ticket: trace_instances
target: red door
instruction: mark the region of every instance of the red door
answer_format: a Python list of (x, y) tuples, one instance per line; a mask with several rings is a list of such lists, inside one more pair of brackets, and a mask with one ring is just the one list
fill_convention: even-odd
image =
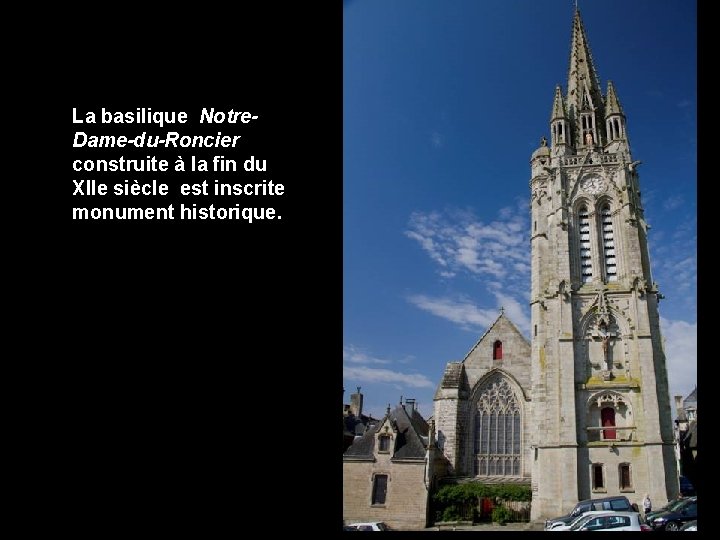
[[(606, 407), (601, 410), (601, 422), (603, 427), (615, 427), (615, 412), (614, 408), (610, 407)], [(603, 439), (616, 439), (616, 429), (603, 429)]]
[(481, 517), (487, 517), (491, 516), (494, 505), (492, 499), (488, 497), (483, 497), (481, 500)]

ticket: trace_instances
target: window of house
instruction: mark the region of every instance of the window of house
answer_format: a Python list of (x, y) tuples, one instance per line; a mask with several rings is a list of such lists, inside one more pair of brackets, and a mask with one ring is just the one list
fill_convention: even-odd
[(604, 479), (604, 472), (602, 464), (597, 463), (592, 465), (592, 484), (593, 490), (605, 490)]
[(593, 276), (591, 255), (590, 240), (590, 222), (587, 207), (583, 206), (579, 210), (580, 253), (581, 275), (582, 282), (584, 283), (592, 281), (592, 276)]
[[(605, 407), (601, 409), (601, 419), (602, 427), (615, 427), (615, 409), (612, 407)], [(614, 429), (602, 429), (602, 435), (603, 439), (610, 440), (615, 440), (617, 437), (617, 431)]]
[(476, 476), (519, 476), (521, 472), (521, 425), (522, 427), (520, 404), (505, 378), (499, 375), (487, 383), (479, 395), (473, 426), (474, 435), (473, 446), (475, 457), (472, 473)]
[(493, 349), (493, 359), (496, 360), (501, 360), (503, 357), (503, 353), (502, 342), (498, 340), (494, 342)]
[(631, 468), (629, 463), (623, 463), (619, 465), (619, 470), (620, 490), (631, 490), (632, 488)]
[(385, 504), (386, 500), (387, 489), (388, 475), (374, 475), (374, 481), (372, 495), (372, 505), (381, 504)]
[(606, 281), (610, 282), (617, 281), (617, 263), (613, 228), (611, 212), (609, 205), (605, 205), (601, 212), (603, 247)]
[(390, 446), (390, 437), (386, 435), (383, 435), (379, 437), (379, 452), (389, 452)]

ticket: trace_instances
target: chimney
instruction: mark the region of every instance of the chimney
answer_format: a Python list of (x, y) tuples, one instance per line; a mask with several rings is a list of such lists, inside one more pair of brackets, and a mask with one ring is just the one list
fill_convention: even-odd
[(406, 398), (404, 407), (408, 417), (412, 418), (415, 407), (416, 400), (413, 398)]
[(357, 393), (351, 395), (350, 413), (354, 414), (357, 418), (362, 414), (363, 400), (363, 396), (360, 392), (361, 387), (357, 387)]
[(683, 400), (682, 396), (678, 395), (677, 395), (675, 396), (674, 397), (676, 410), (678, 414), (679, 413), (683, 407), (683, 405), (682, 400)]

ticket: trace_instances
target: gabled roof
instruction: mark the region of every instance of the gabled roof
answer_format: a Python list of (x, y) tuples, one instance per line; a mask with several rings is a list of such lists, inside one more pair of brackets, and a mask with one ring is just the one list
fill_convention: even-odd
[[(463, 363), (493, 329), (498, 323), (501, 319), (507, 322), (515, 333), (522, 338), (522, 339), (526, 344), (531, 345), (527, 338), (523, 335), (514, 323), (505, 315), (504, 310), (501, 310), (500, 314), (490, 327), (486, 331), (475, 344), (466, 355), (463, 361)], [(447, 374), (447, 367), (446, 372)]]
[(426, 449), (429, 433), (429, 426), (416, 409), (412, 411), (412, 418), (401, 404), (394, 409), (390, 412), (378, 423), (372, 427), (361, 437), (355, 440), (343, 455), (347, 456), (372, 458), (375, 450), (375, 437), (379, 429), (388, 421), (393, 425), (394, 437), (394, 450), (393, 459), (398, 458), (425, 459)]
[(683, 400), (683, 403), (697, 403), (697, 387), (695, 387), (693, 391)]

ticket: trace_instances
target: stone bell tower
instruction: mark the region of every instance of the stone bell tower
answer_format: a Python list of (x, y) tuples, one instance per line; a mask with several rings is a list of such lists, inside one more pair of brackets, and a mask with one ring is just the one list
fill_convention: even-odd
[(658, 303), (662, 297), (651, 277), (646, 235), (647, 231), (640, 195), (638, 164), (631, 156), (625, 116), (612, 81), (603, 95), (579, 10), (574, 11), (569, 71), (565, 95), (559, 85), (555, 89), (550, 122), (550, 141), (543, 140), (531, 159), (531, 355), (532, 361), (531, 414), (532, 519), (554, 517), (569, 512), (578, 500), (623, 494), (638, 504), (647, 492), (656, 508), (678, 494), (678, 489), (666, 365), (659, 324)]

